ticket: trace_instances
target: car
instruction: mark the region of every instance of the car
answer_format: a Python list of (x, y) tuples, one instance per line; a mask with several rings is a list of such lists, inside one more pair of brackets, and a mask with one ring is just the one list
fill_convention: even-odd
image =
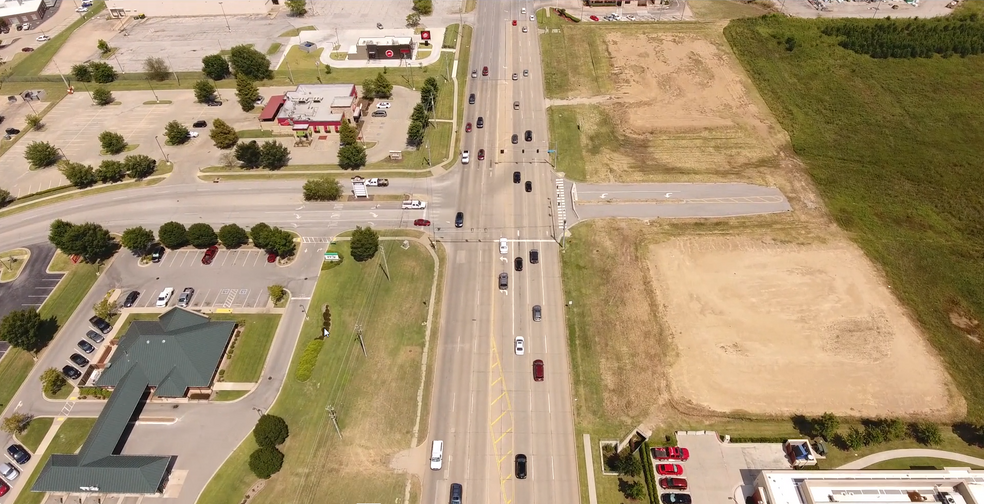
[(514, 270), (518, 272), (523, 270), (523, 261), (522, 257), (516, 257), (514, 260)]
[(524, 69), (523, 71), (523, 75), (524, 77), (528, 77), (529, 75), (529, 71), (528, 69)]
[(0, 481), (0, 497), (4, 496), (5, 495), (9, 492), (10, 488), (10, 486), (6, 483), (2, 481)]
[(658, 464), (656, 467), (657, 474), (667, 476), (678, 476), (683, 474), (683, 469), (681, 465), (677, 464)]
[(529, 260), (530, 264), (538, 264), (539, 260), (539, 254), (537, 249), (531, 249), (529, 252)]
[(523, 7), (521, 9), (521, 14), (526, 14), (526, 9), (527, 8)]
[(93, 330), (90, 330), (86, 332), (85, 336), (92, 341), (97, 344), (101, 343), (105, 340), (104, 336)]
[(19, 444), (13, 444), (7, 447), (7, 451), (8, 455), (16, 462), (22, 465), (29, 461), (31, 457), (30, 453), (22, 446)]
[(95, 347), (87, 341), (83, 340), (79, 340), (77, 343), (78, 348), (87, 354), (91, 354), (95, 351)]
[(686, 479), (669, 477), (667, 478), (660, 478), (659, 483), (660, 487), (664, 489), (687, 490), (688, 486), (688, 483)]
[(476, 95), (473, 93), (472, 92), (469, 96), (468, 104), (475, 104), (476, 100)]
[(535, 15), (531, 14), (529, 17), (530, 21), (534, 21), (536, 20)]
[(482, 75), (484, 76), (488, 76), (489, 74), (489, 70), (487, 66), (484, 66), (482, 71)]
[(206, 101), (206, 105), (211, 107), (222, 106), (224, 102), (217, 100), (212, 100), (207, 102)]
[(84, 368), (89, 364), (89, 360), (80, 354), (74, 353), (70, 356), (69, 360), (80, 368)]
[(465, 131), (467, 132), (471, 132), (472, 130), (472, 123), (468, 122), (470, 123), (466, 123)]
[(530, 181), (526, 181), (525, 184), (525, 192), (532, 192), (532, 182)]
[(375, 107), (378, 109), (388, 109), (392, 106), (390, 102), (381, 102)]
[(521, 336), (517, 336), (515, 339), (515, 351), (516, 355), (521, 355), (519, 356), (525, 355), (525, 339)]
[(64, 376), (71, 380), (78, 379), (82, 375), (81, 371), (70, 365), (65, 365), (61, 370)]
[(13, 128), (6, 128), (5, 132), (7, 135), (11, 135), (11, 136), (19, 134), (21, 132), (19, 129)]
[(379, 29), (383, 29), (383, 27), (382, 23), (377, 22), (376, 25), (377, 28)]
[(499, 243), (499, 249), (501, 254), (508, 254), (508, 246), (507, 239), (505, 238), (500, 238)]
[(473, 70), (470, 77), (475, 78), (479, 75), (478, 74), (477, 70)]
[(187, 137), (190, 138), (197, 138), (199, 135), (200, 134), (196, 131), (189, 131)]
[(78, 13), (84, 13), (88, 11), (88, 8), (86, 7), (80, 7), (76, 9), (77, 14)]
[(131, 308), (140, 295), (139, 291), (131, 291), (127, 296), (124, 301), (123, 306), (126, 308)]
[(36, 41), (40, 42), (44, 42), (49, 40), (52, 38), (46, 35), (41, 35), (37, 37), (36, 36)]
[(531, 130), (527, 130), (525, 133), (525, 139), (528, 143), (529, 142), (533, 140), (533, 135)]
[(34, 50), (34, 48), (30, 47), (25, 47), (21, 49), (23, 53), (24, 52), (33, 52)]
[(511, 143), (514, 144), (518, 144), (518, 136), (517, 134), (513, 134), (511, 138)]
[(165, 254), (165, 248), (161, 245), (157, 245), (156, 247), (152, 248), (151, 257), (153, 263), (159, 263)]
[(682, 493), (663, 493), (661, 496), (661, 501), (665, 504), (692, 504), (692, 499), (690, 495)]
[(20, 472), (9, 463), (2, 463), (0, 466), (0, 474), (8, 481), (13, 481), (17, 479), (20, 474)]
[(458, 228), (462, 228), (463, 226), (463, 212), (457, 212), (455, 219), (455, 227)]
[(542, 310), (540, 305), (534, 305), (532, 309), (532, 313), (533, 321), (538, 322), (542, 321)]
[(520, 106), (520, 102), (518, 101), (514, 101), (513, 106), (514, 110), (519, 110)]
[(431, 221), (424, 219), (415, 219), (413, 223), (415, 227), (416, 226), (419, 226), (426, 227), (431, 225)]
[(521, 174), (519, 171), (515, 171), (513, 174), (513, 182), (518, 184), (519, 183), (521, 182)]
[(204, 120), (198, 120), (193, 123), (193, 127), (196, 128), (203, 128), (207, 127), (207, 122)]
[(452, 483), (450, 487), (450, 493), (449, 504), (462, 504), (462, 485), (459, 483)]
[(508, 287), (508, 274), (506, 273), (501, 273), (498, 278), (499, 282), (499, 289), (502, 290), (506, 290)]
[(542, 360), (536, 359), (533, 363), (533, 371), (534, 381), (544, 381), (544, 365)]
[(97, 329), (104, 334), (109, 333), (112, 329), (112, 325), (105, 320), (98, 316), (94, 316), (89, 319), (90, 325)]
[(373, 117), (387, 117), (387, 114), (388, 115), (386, 110), (376, 110), (371, 113), (372, 118)]
[(483, 117), (479, 116), (476, 122), (477, 129), (478, 128), (483, 128), (484, 126), (484, 121)]
[(599, 21), (599, 19), (596, 15), (592, 15), (588, 18), (592, 21), (596, 21), (595, 22)]
[(689, 450), (685, 448), (675, 447), (652, 447), (652, 458), (659, 461), (672, 460), (687, 461), (689, 458)]
[(517, 479), (526, 479), (527, 475), (527, 458), (525, 454), (517, 454), (515, 457), (515, 473)]
[(466, 150), (462, 152), (461, 160), (462, 164), (468, 164), (470, 160), (470, 151)]
[(517, 26), (517, 20), (512, 20), (512, 26)]
[(524, 33), (528, 33), (528, 27), (524, 26), (522, 29), (523, 34)]
[(513, 73), (512, 76), (512, 80), (516, 81), (517, 79), (518, 81), (518, 75), (517, 73)]
[(267, 263), (275, 263), (278, 257), (276, 253), (272, 252), (268, 254), (267, 259)]
[(213, 261), (218, 251), (218, 247), (214, 245), (207, 248), (200, 262), (204, 265), (210, 265)]
[(190, 303), (195, 291), (192, 287), (186, 287), (182, 292), (179, 297), (177, 306), (184, 308), (188, 306)]
[(166, 307), (168, 304), (170, 299), (173, 294), (174, 290), (172, 287), (167, 287), (161, 291), (158, 298), (156, 302), (156, 307)]
[(485, 159), (485, 151), (484, 149), (480, 149), (478, 152), (477, 160), (481, 161)]

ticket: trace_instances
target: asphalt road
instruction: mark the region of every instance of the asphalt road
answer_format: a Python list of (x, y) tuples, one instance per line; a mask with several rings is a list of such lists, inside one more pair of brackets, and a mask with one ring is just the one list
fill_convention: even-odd
[[(12, 311), (19, 310), (32, 306), (39, 307), (51, 293), (64, 274), (59, 273), (55, 274), (46, 273), (46, 269), (55, 252), (54, 247), (47, 243), (36, 243), (25, 247), (30, 251), (30, 257), (23, 270), (15, 281), (0, 284), (0, 320)], [(5, 351), (5, 343), (0, 343)]]

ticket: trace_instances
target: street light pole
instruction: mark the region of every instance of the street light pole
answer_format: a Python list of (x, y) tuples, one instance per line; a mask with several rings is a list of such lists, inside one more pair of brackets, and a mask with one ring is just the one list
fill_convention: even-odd
[(64, 83), (67, 89), (71, 87), (68, 82), (64, 75), (61, 71), (53, 57), (51, 62), (55, 65), (56, 69), (63, 80)]
[(173, 66), (170, 61), (169, 56), (167, 58), (168, 65), (171, 69), (174, 76), (177, 82), (178, 86), (180, 86), (180, 80)]
[(120, 66), (120, 71), (121, 73), (125, 73), (125, 71), (117, 56), (114, 55), (114, 59), (117, 61), (119, 68)]
[(231, 33), (231, 27), (229, 24), (228, 19), (224, 10), (223, 3), (224, 2), (218, 2), (222, 11), (223, 16), (228, 29)]
[(155, 135), (155, 141), (157, 144), (163, 156), (164, 156), (165, 162), (169, 163), (168, 155), (164, 152), (157, 135)]
[(155, 100), (159, 103), (160, 101), (157, 95), (156, 96), (156, 92), (154, 89), (150, 80), (148, 78), (147, 81), (149, 85), (151, 90), (155, 97)]

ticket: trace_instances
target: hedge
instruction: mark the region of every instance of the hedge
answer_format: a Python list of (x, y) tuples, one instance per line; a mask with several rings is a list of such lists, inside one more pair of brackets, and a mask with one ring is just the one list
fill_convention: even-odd
[(319, 355), (325, 340), (321, 338), (317, 338), (308, 343), (300, 358), (298, 366), (295, 372), (295, 378), (301, 382), (305, 382), (311, 378), (315, 366)]
[(788, 436), (764, 436), (762, 437), (730, 437), (730, 443), (784, 443), (790, 439)]
[(642, 458), (643, 471), (645, 478), (650, 504), (660, 504), (654, 470), (653, 461), (651, 455), (651, 450), (648, 441), (643, 441), (640, 457)]

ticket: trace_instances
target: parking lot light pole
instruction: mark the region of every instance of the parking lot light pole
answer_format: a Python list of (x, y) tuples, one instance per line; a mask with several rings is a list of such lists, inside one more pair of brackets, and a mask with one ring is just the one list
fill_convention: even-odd
[(165, 162), (169, 163), (168, 155), (164, 152), (157, 135), (155, 135), (155, 141), (157, 144), (163, 156), (164, 156)]
[(219, 5), (223, 15), (228, 31), (232, 32), (231, 31), (231, 27), (229, 24), (228, 19), (224, 10), (223, 3), (224, 2), (218, 2)]
[(155, 97), (155, 100), (159, 103), (160, 101), (157, 95), (156, 96), (156, 92), (154, 89), (150, 80), (148, 79), (147, 78), (148, 85), (149, 85), (151, 90)]

